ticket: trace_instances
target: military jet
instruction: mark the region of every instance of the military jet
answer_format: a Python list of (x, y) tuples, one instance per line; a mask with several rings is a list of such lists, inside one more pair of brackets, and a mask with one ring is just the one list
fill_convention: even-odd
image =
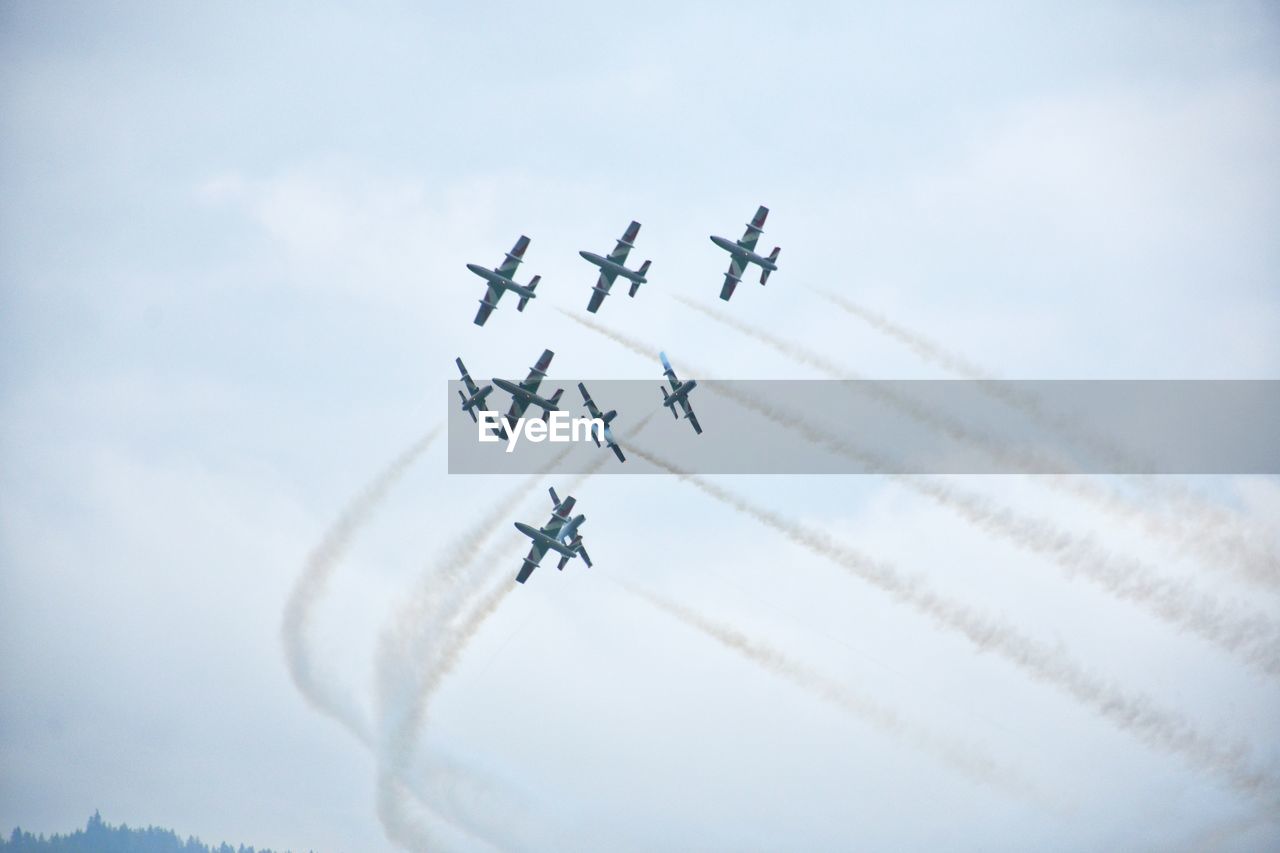
[(500, 378), (493, 378), (492, 383), (512, 396), (512, 404), (506, 418), (509, 424), (519, 419), (531, 404), (543, 409), (542, 420), (547, 420), (551, 411), (557, 411), (559, 401), (563, 393), (563, 389), (559, 389), (547, 400), (536, 393), (555, 354), (550, 350), (545, 350), (542, 355), (531, 369), (526, 379), (519, 384)]
[(492, 270), (473, 263), (466, 264), (468, 270), (488, 281), (488, 288), (484, 297), (480, 300), (481, 304), (474, 321), (476, 325), (483, 326), (490, 315), (496, 308), (503, 293), (509, 290), (515, 293), (520, 297), (517, 307), (517, 311), (523, 311), (528, 301), (535, 296), (535, 289), (540, 280), (540, 275), (533, 276), (528, 285), (520, 285), (512, 278), (530, 242), (528, 237), (522, 235), (500, 265)]
[(760, 206), (753, 220), (747, 224), (743, 237), (735, 243), (726, 238), (713, 235), (710, 238), (713, 243), (731, 254), (730, 266), (719, 297), (728, 302), (748, 264), (756, 264), (762, 268), (760, 280), (760, 285), (765, 285), (771, 272), (777, 270), (776, 262), (781, 248), (776, 246), (768, 257), (759, 256), (754, 250), (768, 212), (766, 207)]
[(589, 302), (587, 310), (592, 313), (596, 312), (609, 292), (615, 278), (620, 276), (631, 281), (629, 295), (634, 298), (641, 284), (647, 281), (645, 277), (650, 265), (650, 260), (645, 260), (636, 272), (627, 268), (624, 264), (640, 228), (640, 223), (632, 221), (623, 236), (618, 240), (614, 250), (606, 257), (585, 250), (579, 252), (580, 256), (601, 269)]
[(600, 448), (602, 436), (606, 444), (616, 455), (620, 462), (625, 462), (625, 456), (614, 438), (610, 425), (618, 413), (615, 409), (603, 414), (591, 398), (584, 384), (579, 382), (578, 387), (581, 393), (591, 418), (603, 420), (603, 431), (593, 425), (592, 430), (592, 438)]
[(664, 406), (670, 408), (674, 418), (679, 418), (674, 405), (679, 404), (685, 415), (690, 422), (696, 434), (701, 434), (702, 430), (690, 404), (688, 398), (689, 393), (697, 386), (697, 380), (682, 381), (678, 379), (665, 353), (661, 351), (660, 358), (664, 368), (664, 372), (672, 388), (670, 395), (666, 387), (660, 386), (664, 397)]
[(462, 402), (462, 410), (470, 415), (474, 422), (478, 420), (476, 410), (486, 411), (485, 401), (487, 397), (493, 390), (493, 386), (488, 384), (479, 388), (469, 375), (460, 357), (455, 359), (456, 364), (461, 374), (461, 379), (466, 389), (465, 395), (462, 390), (457, 391)]
[(553, 502), (553, 511), (549, 522), (539, 530), (521, 522), (515, 522), (516, 529), (532, 540), (532, 546), (515, 579), (523, 585), (549, 549), (561, 554), (557, 567), (561, 571), (571, 558), (580, 556), (588, 567), (592, 567), (592, 562), (582, 543), (582, 536), (578, 531), (585, 519), (585, 514), (570, 519), (569, 514), (575, 503), (575, 497), (569, 496), (561, 501), (553, 487), (548, 491)]

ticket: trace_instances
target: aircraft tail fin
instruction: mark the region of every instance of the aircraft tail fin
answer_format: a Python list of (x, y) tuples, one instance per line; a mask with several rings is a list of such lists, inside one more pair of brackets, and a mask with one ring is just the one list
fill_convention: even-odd
[[(645, 277), (650, 266), (651, 260), (645, 260), (640, 267), (638, 271), (639, 276), (643, 279)], [(641, 283), (640, 281), (632, 281), (630, 285), (629, 294), (630, 297), (634, 297), (638, 291)]]
[[(771, 264), (775, 264), (780, 253), (780, 247), (775, 247), (769, 256), (768, 259)], [(765, 285), (766, 284), (772, 270), (768, 268), (763, 268), (760, 281), (761, 285)]]
[[(540, 275), (534, 275), (527, 286), (529, 291), (531, 292), (535, 291), (537, 286), (540, 281)], [(517, 310), (522, 312), (526, 306), (531, 296), (524, 296), (519, 301), (517, 305)]]
[[(557, 391), (549, 398), (549, 402), (557, 406), (563, 394), (563, 388), (555, 390)], [(543, 421), (549, 421), (550, 414), (552, 410), (550, 409), (544, 409), (542, 416)]]

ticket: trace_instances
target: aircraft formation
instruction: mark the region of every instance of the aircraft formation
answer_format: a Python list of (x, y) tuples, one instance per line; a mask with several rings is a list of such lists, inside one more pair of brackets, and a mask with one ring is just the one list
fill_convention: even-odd
[[(502, 440), (530, 408), (540, 409), (543, 422), (559, 411), (563, 388), (546, 398), (538, 393), (555, 354), (547, 348), (521, 383), (495, 377), (481, 387), (472, 379), (460, 357), (455, 359), (465, 390), (458, 390), (462, 410), (478, 423), (483, 416), (482, 436), (491, 429)], [(533, 543), (515, 579), (524, 584), (549, 550), (561, 554), (557, 567), (562, 570), (571, 559), (580, 556), (588, 567), (593, 565), (582, 543), (581, 527), (586, 516), (569, 517), (576, 501), (572, 495), (561, 501), (553, 487), (549, 492), (554, 506), (550, 520), (539, 529), (518, 521), (514, 526)], [(507, 291), (517, 297), (516, 309), (521, 313), (534, 298), (542, 276), (533, 274), (526, 285), (514, 280), (531, 240), (522, 234), (500, 264), (491, 269), (469, 262), (466, 269), (485, 280), (487, 286), (473, 322), (483, 327)], [(619, 277), (629, 282), (629, 297), (635, 297), (641, 285), (646, 283), (651, 261), (646, 259), (634, 270), (626, 265), (642, 225), (632, 220), (607, 257), (584, 249), (578, 254), (599, 270), (586, 310), (596, 314)], [(711, 235), (711, 243), (731, 255), (719, 298), (728, 302), (751, 264), (760, 268), (760, 285), (766, 285), (771, 273), (776, 272), (780, 247), (775, 246), (767, 257), (755, 252), (769, 209), (760, 205), (740, 240)], [(703, 433), (689, 396), (697, 386), (697, 380), (680, 380), (664, 351), (659, 356), (666, 384), (661, 386), (663, 404), (678, 421), (683, 413), (697, 436)], [(595, 445), (612, 451), (620, 463), (626, 462), (626, 455), (614, 436), (611, 425), (618, 414), (615, 408), (604, 412), (591, 397), (584, 383), (577, 383), (584, 407), (595, 422), (590, 433)], [(487, 398), (497, 388), (511, 397), (509, 410), (501, 417), (487, 407)]]
[[(541, 275), (533, 275), (528, 283), (523, 285), (514, 280), (514, 276), (531, 242), (529, 237), (521, 235), (499, 265), (491, 269), (470, 262), (466, 268), (486, 281), (487, 287), (474, 320), (475, 325), (483, 326), (497, 308), (503, 294), (509, 291), (518, 296), (517, 311), (523, 312), (529, 301), (536, 298), (536, 289), (541, 279)], [(607, 257), (583, 249), (578, 254), (600, 270), (586, 309), (596, 314), (619, 276), (630, 282), (629, 297), (635, 297), (641, 285), (647, 282), (646, 275), (652, 261), (646, 260), (636, 269), (628, 268), (625, 264), (641, 228), (640, 222), (632, 221)], [(721, 299), (728, 301), (749, 265), (761, 267), (760, 285), (765, 285), (771, 273), (776, 271), (780, 247), (775, 246), (769, 256), (760, 256), (755, 249), (769, 210), (761, 205), (738, 241), (714, 235), (709, 236), (712, 243), (730, 254), (730, 263), (720, 294)]]

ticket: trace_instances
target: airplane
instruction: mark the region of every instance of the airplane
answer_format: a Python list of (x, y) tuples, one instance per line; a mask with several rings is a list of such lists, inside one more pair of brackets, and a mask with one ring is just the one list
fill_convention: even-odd
[(585, 519), (585, 514), (570, 519), (569, 514), (575, 503), (575, 497), (569, 496), (561, 502), (554, 488), (550, 488), (549, 493), (554, 505), (551, 517), (547, 524), (538, 529), (521, 522), (515, 522), (516, 529), (532, 540), (532, 546), (515, 580), (523, 585), (549, 549), (561, 554), (557, 567), (561, 571), (571, 558), (580, 556), (589, 568), (593, 564), (582, 543), (582, 536), (578, 531)]
[[(609, 449), (613, 450), (620, 462), (625, 462), (625, 456), (614, 438), (610, 425), (617, 414), (617, 410), (611, 410), (603, 414), (590, 397), (584, 383), (578, 383), (578, 387), (583, 397), (585, 405), (593, 419), (600, 419), (604, 421), (603, 438)], [(598, 447), (601, 446), (601, 431), (593, 426), (592, 431), (592, 437)]]
[(719, 297), (728, 302), (748, 264), (755, 264), (762, 267), (760, 285), (765, 285), (771, 272), (777, 270), (776, 262), (781, 248), (776, 246), (767, 258), (759, 255), (754, 252), (758, 237), (762, 230), (768, 211), (766, 207), (760, 206), (754, 218), (747, 226), (743, 237), (735, 243), (726, 238), (713, 235), (710, 238), (713, 243), (731, 254), (730, 266)]
[(609, 291), (616, 277), (620, 276), (631, 281), (629, 296), (634, 297), (641, 285), (647, 281), (645, 277), (650, 265), (650, 260), (645, 260), (636, 272), (627, 268), (624, 264), (640, 228), (640, 223), (632, 221), (623, 236), (618, 240), (614, 250), (606, 258), (592, 252), (580, 251), (579, 255), (601, 269), (589, 302), (587, 310), (592, 313), (596, 313)]
[(500, 265), (492, 270), (473, 263), (466, 264), (468, 270), (488, 281), (488, 288), (473, 323), (482, 326), (495, 309), (503, 293), (509, 290), (517, 294), (520, 298), (516, 309), (522, 313), (529, 299), (535, 298), (535, 289), (540, 280), (540, 275), (534, 275), (527, 285), (520, 285), (512, 278), (530, 242), (528, 237), (522, 235)]
[(549, 399), (544, 399), (536, 393), (554, 355), (551, 350), (545, 350), (542, 355), (531, 369), (526, 379), (519, 384), (500, 378), (493, 378), (492, 383), (512, 396), (512, 404), (506, 418), (509, 423), (519, 419), (531, 404), (543, 409), (542, 420), (547, 420), (551, 411), (557, 411), (559, 402), (564, 390), (559, 388)]
[(664, 368), (664, 372), (671, 386), (672, 393), (668, 394), (667, 388), (660, 385), (664, 398), (664, 406), (670, 408), (674, 417), (678, 419), (679, 415), (675, 412), (675, 405), (679, 404), (689, 420), (696, 434), (701, 434), (702, 430), (689, 402), (688, 395), (697, 385), (697, 380), (679, 381), (665, 353), (661, 351), (660, 358)]
[(461, 390), (457, 391), (462, 402), (462, 410), (470, 415), (475, 423), (478, 419), (475, 411), (477, 407), (482, 411), (486, 410), (485, 401), (487, 397), (493, 390), (493, 385), (478, 387), (469, 375), (460, 357), (455, 359), (456, 364), (461, 374), (461, 379), (466, 389), (466, 394)]

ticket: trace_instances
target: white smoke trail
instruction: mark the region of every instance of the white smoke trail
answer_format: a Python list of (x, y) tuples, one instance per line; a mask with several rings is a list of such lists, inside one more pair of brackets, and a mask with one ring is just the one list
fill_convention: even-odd
[[(1280, 557), (1240, 515), (1208, 502), (1176, 480), (1132, 473), (1125, 478), (1143, 490), (1168, 502), (1176, 515), (1172, 518), (1157, 516), (1113, 493), (1084, 484), (1093, 494), (1080, 494), (1102, 505), (1118, 517), (1141, 525), (1148, 532), (1168, 539), (1181, 548), (1196, 550), (1213, 568), (1226, 562), (1242, 579), (1273, 590), (1280, 590)], [(813, 292), (906, 346), (926, 360), (951, 373), (980, 382), (978, 388), (1118, 469), (1130, 471), (1145, 470), (1145, 462), (1112, 443), (1088, 432), (1077, 423), (1045, 409), (1040, 398), (997, 381), (989, 373), (943, 348), (926, 337), (840, 295), (825, 290), (809, 288)]]
[(370, 518), (405, 473), (438, 437), (443, 426), (436, 426), (403, 450), (372, 480), (349, 503), (325, 532), (319, 543), (310, 553), (286, 603), (282, 619), (281, 636), (288, 670), (295, 687), (314, 710), (337, 721), (349, 732), (367, 745), (371, 744), (369, 724), (351, 694), (337, 691), (319, 671), (311, 649), (311, 632), (315, 609), (327, 590), (334, 571), (344, 557), (353, 537)]
[(789, 658), (778, 649), (657, 594), (616, 581), (621, 587), (694, 629), (747, 658), (765, 670), (783, 678), (822, 700), (856, 717), (872, 727), (933, 756), (975, 781), (1007, 793), (1042, 800), (1025, 779), (1010, 769), (1001, 766), (971, 746), (935, 734), (903, 718), (896, 709), (885, 705), (869, 696), (855, 692)]
[[(476, 584), (469, 571), (479, 552), (502, 528), (505, 517), (536, 487), (540, 474), (528, 476), (445, 547), (431, 569), (423, 575), (408, 599), (397, 609), (381, 637), (375, 665), (375, 681), (380, 737), (377, 747), (377, 813), (387, 838), (409, 850), (432, 850), (441, 841), (429, 821), (415, 818), (406, 801), (410, 792), (405, 778), (414, 754), (418, 734), (425, 721), (426, 704), (418, 697), (434, 694), (442, 677), (434, 660), (439, 635), (449, 630), (451, 621), (465, 606), (468, 596), (474, 594)], [(475, 836), (490, 842), (494, 826), (466, 820), (466, 810), (451, 802), (451, 808), (437, 808), (436, 813), (449, 812)]]
[[(366, 747), (373, 749), (375, 745), (370, 723), (351, 692), (340, 690), (317, 662), (313, 654), (312, 630), (315, 609), (323, 599), (336, 568), (340, 565), (357, 533), (372, 517), (404, 475), (438, 437), (443, 427), (437, 425), (402, 451), (353, 498), (326, 531), (308, 557), (286, 603), (282, 620), (281, 635), (288, 670), (295, 686), (313, 709), (337, 722)], [(436, 815), (446, 833), (455, 829), (446, 815)]]
[[(569, 453), (568, 448), (551, 460), (541, 473), (532, 475), (454, 541), (434, 570), (425, 574), (415, 592), (396, 614), (383, 636), (378, 657), (378, 692), (384, 739), (378, 770), (377, 793), (379, 818), (388, 837), (411, 850), (429, 849), (435, 839), (425, 822), (414, 820), (406, 806), (407, 788), (404, 781), (406, 767), (414, 752), (431, 703), (449, 673), (455, 669), (468, 645), (516, 584), (510, 581), (483, 592), (491, 575), (509, 570), (487, 553), (479, 560), (480, 550), (495, 537), (514, 506)], [(509, 805), (491, 801), (484, 825), (468, 824), (472, 831), (490, 834), (516, 823)], [(569, 481), (567, 495), (613, 457), (608, 453), (596, 456), (587, 471)], [(641, 431), (650, 421), (652, 413), (637, 421), (635, 432)]]
[[(1047, 558), (1072, 576), (1079, 574), (1119, 598), (1138, 604), (1166, 623), (1194, 634), (1272, 676), (1280, 675), (1280, 627), (1264, 615), (1238, 606), (1227, 606), (1188, 583), (1163, 579), (1156, 570), (1135, 559), (1115, 556), (1088, 537), (1072, 534), (1042, 517), (1030, 516), (1002, 508), (979, 496), (948, 485), (935, 478), (890, 473), (890, 464), (850, 441), (846, 436), (814, 426), (803, 414), (772, 405), (732, 383), (707, 383), (705, 387), (803, 436), (807, 441), (853, 460), (938, 503), (986, 531)], [(572, 319), (642, 355), (649, 355), (653, 348), (591, 320), (568, 314)]]
[(684, 480), (720, 502), (752, 518), (813, 553), (828, 560), (932, 620), (936, 625), (964, 636), (980, 650), (999, 655), (1032, 678), (1053, 685), (1117, 727), (1151, 746), (1181, 757), (1192, 767), (1211, 774), (1236, 790), (1258, 799), (1269, 809), (1280, 809), (1280, 782), (1254, 766), (1244, 745), (1224, 746), (1196, 730), (1190, 722), (1175, 712), (1161, 708), (1146, 696), (1122, 689), (1088, 672), (1058, 650), (1026, 636), (1012, 626), (933, 591), (921, 577), (903, 574), (891, 564), (873, 559), (834, 540), (824, 531), (810, 528), (754, 503), (698, 476), (688, 474), (632, 442), (631, 451)]

